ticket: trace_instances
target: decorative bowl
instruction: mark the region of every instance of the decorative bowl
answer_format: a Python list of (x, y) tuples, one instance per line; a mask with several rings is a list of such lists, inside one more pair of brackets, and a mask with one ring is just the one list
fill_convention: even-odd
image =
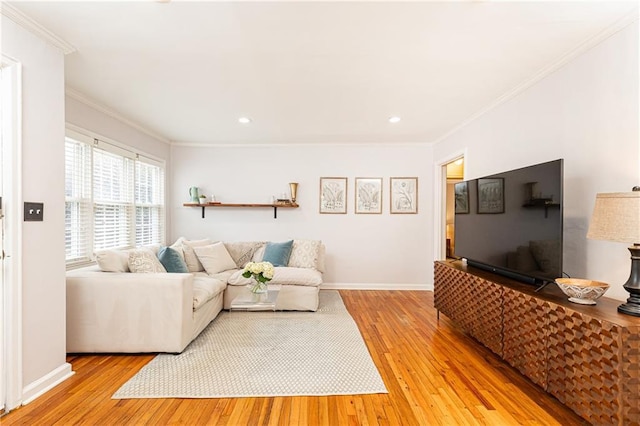
[(597, 299), (605, 293), (609, 287), (609, 284), (592, 280), (572, 278), (558, 278), (555, 281), (560, 289), (570, 298), (568, 300), (574, 303), (589, 305), (595, 305)]

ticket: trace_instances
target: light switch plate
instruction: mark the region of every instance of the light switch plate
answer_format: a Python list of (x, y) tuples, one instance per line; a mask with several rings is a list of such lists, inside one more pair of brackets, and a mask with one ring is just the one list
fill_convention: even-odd
[(43, 212), (44, 204), (42, 203), (24, 202), (24, 221), (43, 221)]

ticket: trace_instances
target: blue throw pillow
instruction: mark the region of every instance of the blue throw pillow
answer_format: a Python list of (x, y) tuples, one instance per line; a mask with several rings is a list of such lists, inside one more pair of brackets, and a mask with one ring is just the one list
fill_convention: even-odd
[(170, 247), (161, 247), (158, 252), (157, 256), (160, 262), (165, 268), (168, 273), (188, 273), (189, 271), (185, 262), (180, 255), (177, 250)]
[(275, 243), (269, 242), (267, 243), (262, 261), (268, 261), (275, 267), (279, 266), (283, 267), (288, 265), (288, 264), (292, 249), (293, 240), (280, 243)]

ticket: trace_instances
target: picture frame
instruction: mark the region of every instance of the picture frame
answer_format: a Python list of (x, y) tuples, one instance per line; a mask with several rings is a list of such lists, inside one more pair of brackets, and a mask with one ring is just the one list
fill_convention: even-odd
[(355, 214), (382, 214), (382, 178), (362, 178), (355, 178)]
[(464, 182), (459, 182), (454, 185), (455, 203), (455, 214), (470, 214), (469, 199), (468, 182)]
[(390, 214), (417, 214), (418, 210), (418, 177), (390, 177)]
[(477, 214), (499, 214), (504, 213), (504, 178), (482, 178), (477, 180)]
[(347, 177), (320, 177), (319, 208), (319, 213), (324, 214), (347, 214)]

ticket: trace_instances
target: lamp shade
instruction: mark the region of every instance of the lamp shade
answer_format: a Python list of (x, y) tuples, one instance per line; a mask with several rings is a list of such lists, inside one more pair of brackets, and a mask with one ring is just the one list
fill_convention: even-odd
[(596, 201), (589, 228), (586, 238), (629, 243), (634, 244), (640, 243), (640, 191), (632, 191), (634, 192), (612, 193), (600, 193), (596, 195)]

